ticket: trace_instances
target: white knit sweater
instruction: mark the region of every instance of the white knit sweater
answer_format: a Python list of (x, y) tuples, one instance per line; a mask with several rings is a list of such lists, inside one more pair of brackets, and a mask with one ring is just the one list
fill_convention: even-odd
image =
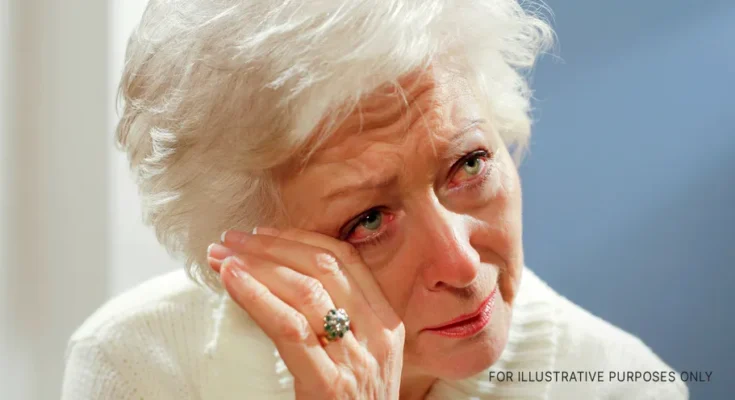
[[(62, 400), (112, 399), (131, 400), (190, 400), (293, 399), (292, 377), (269, 339), (239, 307), (226, 296), (213, 296), (190, 281), (181, 270), (153, 279), (111, 300), (90, 316), (71, 338), (67, 350)], [(650, 372), (673, 371), (639, 339), (596, 317), (553, 291), (529, 269), (525, 267), (519, 293), (514, 309), (508, 344), (500, 359), (488, 370), (462, 381), (437, 381), (428, 395), (428, 399), (662, 399), (670, 400), (688, 399), (688, 390), (677, 374), (674, 382), (651, 382), (609, 379), (609, 371), (633, 371)], [(603, 383), (571, 382), (553, 371), (574, 373), (603, 371)], [(489, 380), (490, 371), (514, 371), (514, 381)], [(528, 381), (528, 374), (552, 371), (533, 382)], [(519, 371), (526, 375), (526, 382), (518, 381)]]

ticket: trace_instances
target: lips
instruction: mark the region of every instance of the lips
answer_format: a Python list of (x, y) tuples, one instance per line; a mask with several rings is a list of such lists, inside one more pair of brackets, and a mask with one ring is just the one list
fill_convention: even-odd
[(445, 336), (460, 337), (471, 335), (482, 329), (489, 321), (492, 312), (495, 294), (497, 286), (480, 305), (474, 312), (461, 315), (447, 322), (434, 326), (425, 329)]

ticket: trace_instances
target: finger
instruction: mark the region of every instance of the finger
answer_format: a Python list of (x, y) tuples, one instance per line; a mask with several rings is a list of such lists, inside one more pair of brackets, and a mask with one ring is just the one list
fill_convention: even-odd
[(363, 290), (351, 274), (346, 263), (340, 261), (334, 253), (327, 249), (289, 238), (269, 236), (261, 234), (241, 234), (230, 231), (225, 236), (225, 245), (239, 253), (255, 255), (289, 267), (305, 275), (311, 276), (321, 282), (337, 306), (345, 309), (352, 317), (354, 333), (361, 341), (365, 335), (369, 335), (369, 330), (376, 329), (383, 325), (368, 301)]
[[(349, 243), (318, 233), (293, 228), (281, 231), (270, 228), (258, 228), (255, 234), (228, 230), (224, 236), (226, 246), (236, 250), (250, 251), (256, 254), (265, 254), (272, 258), (281, 260), (285, 263), (294, 263), (302, 265), (310, 271), (300, 271), (309, 275), (316, 273), (325, 285), (337, 304), (349, 304), (360, 309), (360, 304), (355, 301), (363, 299), (379, 319), (385, 318), (394, 323), (395, 313), (370, 270), (366, 267), (357, 249)], [(338, 260), (337, 264), (329, 262), (330, 258)], [(356, 297), (358, 291), (362, 296)], [(332, 291), (333, 284), (336, 290)], [(323, 281), (321, 277), (328, 278)], [(359, 329), (355, 333), (359, 335)]]
[(238, 305), (244, 309), (274, 343), (282, 359), (295, 378), (303, 382), (326, 383), (336, 378), (338, 372), (336, 366), (321, 346), (318, 337), (308, 323), (304, 316), (275, 296), (268, 288), (238, 266), (235, 257), (229, 257), (223, 263), (221, 270), (221, 276), (223, 284), (230, 296)]
[(258, 228), (258, 233), (306, 243), (312, 246), (329, 250), (344, 264), (345, 268), (349, 273), (359, 284), (368, 302), (374, 307), (380, 307), (381, 310), (388, 310), (391, 314), (394, 312), (392, 307), (388, 302), (379, 285), (375, 279), (372, 273), (365, 264), (358, 250), (351, 244), (320, 233), (293, 228), (281, 231), (270, 228)]
[(210, 267), (215, 271), (219, 273), (223, 260), (228, 257), (236, 255), (235, 251), (220, 244), (211, 243), (207, 250), (207, 260)]
[[(258, 238), (251, 235), (247, 240), (254, 243), (247, 245), (241, 243), (237, 247), (241, 253), (239, 254), (234, 250), (219, 244), (211, 244), (208, 249), (208, 262), (214, 270), (219, 271), (223, 259), (235, 255), (240, 255), (242, 260), (244, 254), (256, 256), (256, 260), (266, 259), (271, 261), (273, 265), (282, 265), (290, 267), (303, 275), (316, 279), (318, 284), (323, 286), (330, 295), (330, 301), (337, 295), (335, 301), (342, 308), (347, 307), (355, 311), (360, 312), (358, 308), (352, 306), (358, 296), (365, 302), (360, 289), (356, 286), (339, 266), (333, 262), (329, 265), (322, 265), (321, 262), (329, 262), (330, 255), (325, 253), (324, 249), (297, 242), (289, 241), (286, 249), (279, 249), (273, 246), (264, 246), (253, 242), (252, 238)], [(321, 264), (310, 269), (307, 264), (311, 261)], [(273, 241), (272, 237), (267, 240)]]
[[(278, 264), (269, 260), (250, 255), (241, 255), (237, 257), (242, 262), (242, 266), (253, 278), (268, 288), (271, 293), (302, 314), (306, 318), (314, 332), (320, 337), (326, 336), (325, 323), (324, 319), (329, 311), (336, 308), (329, 294), (320, 281), (313, 277), (302, 274), (289, 267)], [(334, 346), (328, 345), (324, 347), (331, 359), (339, 363), (347, 363), (349, 359), (358, 353), (360, 345), (352, 332), (348, 330), (339, 340), (339, 345)]]

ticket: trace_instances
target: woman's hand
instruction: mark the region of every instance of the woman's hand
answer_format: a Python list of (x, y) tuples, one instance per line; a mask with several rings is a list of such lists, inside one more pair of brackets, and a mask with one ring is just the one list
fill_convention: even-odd
[[(281, 232), (268, 228), (258, 228), (257, 235), (231, 230), (223, 234), (223, 245), (213, 244), (209, 250), (209, 265), (219, 272), (224, 286), (234, 301), (244, 309), (273, 341), (294, 379), (296, 399), (398, 399), (403, 359), (405, 329), (355, 248), (349, 244), (321, 234), (293, 229)], [(325, 341), (324, 318), (329, 310), (343, 307), (350, 319), (350, 330), (340, 339), (330, 342)]]

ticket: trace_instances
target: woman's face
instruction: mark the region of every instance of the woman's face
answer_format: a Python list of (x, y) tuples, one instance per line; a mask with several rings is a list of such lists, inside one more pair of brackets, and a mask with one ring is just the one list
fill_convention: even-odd
[[(505, 346), (511, 317), (511, 306), (517, 290), (523, 263), (521, 232), (521, 190), (516, 168), (498, 134), (486, 120), (487, 116), (468, 82), (456, 74), (441, 73), (435, 68), (431, 74), (409, 77), (400, 82), (405, 90), (407, 105), (401, 97), (375, 94), (366, 100), (314, 154), (302, 173), (292, 175), (283, 182), (281, 188), (287, 212), (294, 226), (322, 233), (353, 243), (405, 325), (404, 376), (428, 376), (449, 379), (460, 379), (482, 371), (497, 359)], [(446, 324), (459, 316), (476, 312), (488, 298), (493, 306), (490, 321), (478, 332), (428, 329)]]

